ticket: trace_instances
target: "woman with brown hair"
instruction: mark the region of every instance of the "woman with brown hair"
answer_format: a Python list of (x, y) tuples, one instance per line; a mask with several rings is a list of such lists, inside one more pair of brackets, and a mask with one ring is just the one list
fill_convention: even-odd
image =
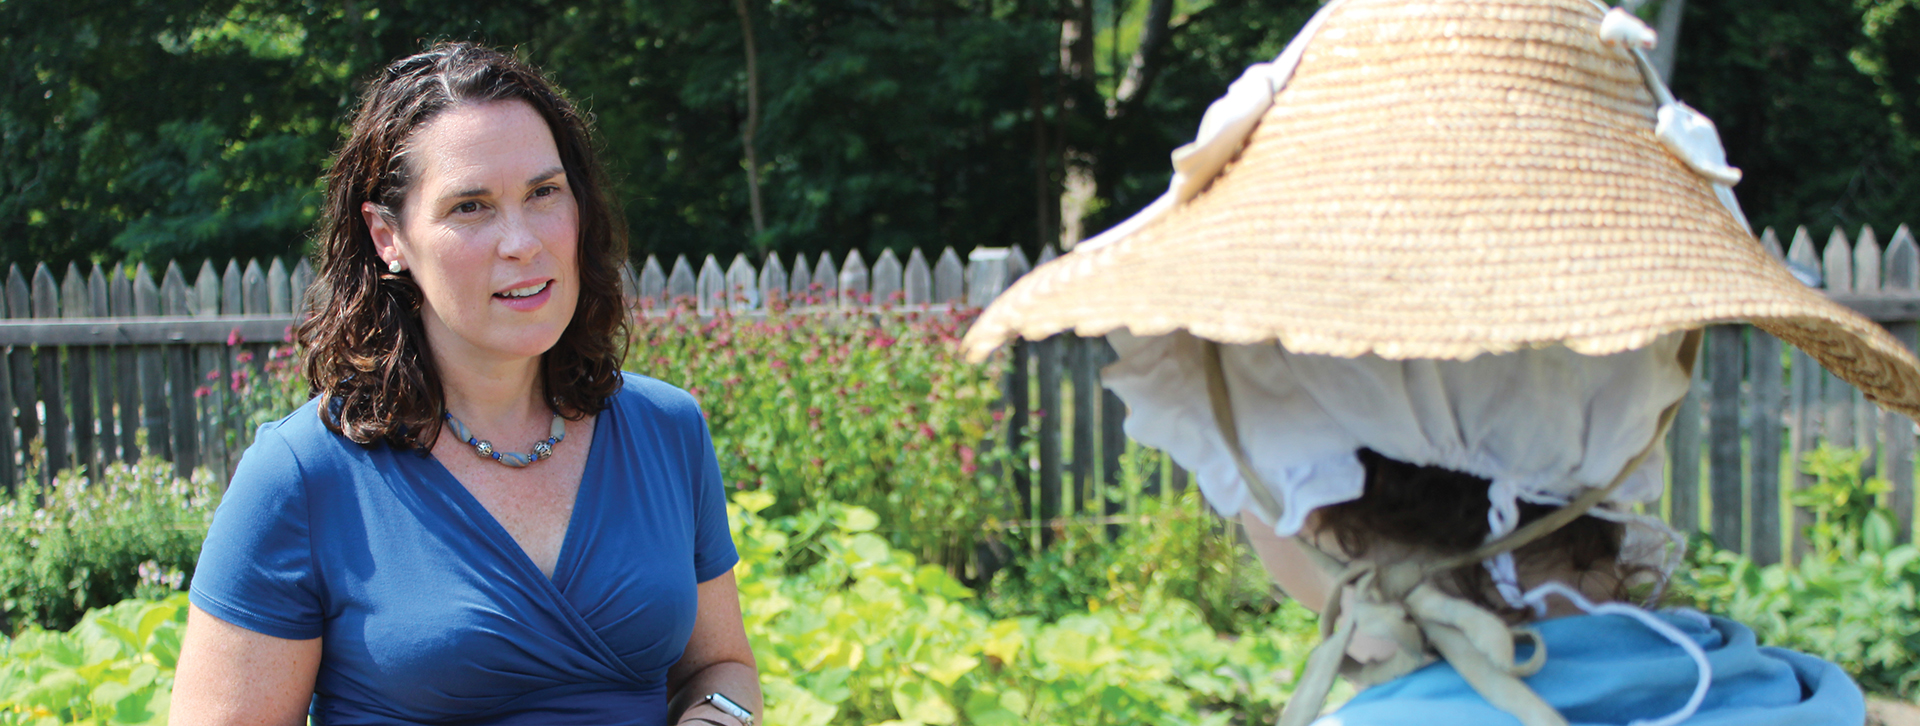
[(372, 724), (750, 724), (760, 702), (755, 666), (742, 625), (724, 495), (705, 421), (690, 395), (658, 381), (621, 372), (627, 322), (616, 271), (625, 254), (624, 224), (611, 201), (584, 117), (538, 71), (505, 54), (471, 44), (444, 44), (392, 64), (371, 83), (331, 169), (317, 275), (299, 334), (314, 399), (293, 414), (259, 429), (217, 513), (191, 587), (192, 606), (171, 707), (175, 723)]
[[(1127, 433), (1191, 470), (1211, 505), (1245, 524), (1269, 572), (1292, 596), (1321, 611), (1324, 641), (1307, 662), (1280, 723), (1341, 725), (1798, 724), (1857, 726), (1865, 719), (1861, 692), (1835, 664), (1759, 645), (1745, 625), (1691, 611), (1650, 611), (1680, 552), (1674, 533), (1650, 513), (1664, 490), (1663, 436), (1688, 388), (1704, 325), (1743, 321), (1804, 350), (1887, 409), (1920, 415), (1920, 360), (1879, 326), (1801, 284), (1755, 240), (1729, 188), (1738, 181), (1710, 122), (1673, 98), (1641, 53), (1655, 35), (1632, 15), (1594, 0), (1330, 0), (1274, 62), (1255, 65), (1204, 116), (1197, 141), (1174, 151), (1171, 189), (1144, 212), (1019, 279), (976, 321), (963, 344), (979, 359), (1013, 336), (1104, 335), (1120, 356), (1102, 378), (1128, 405)], [(1336, 674), (1364, 689), (1333, 714), (1319, 713)]]

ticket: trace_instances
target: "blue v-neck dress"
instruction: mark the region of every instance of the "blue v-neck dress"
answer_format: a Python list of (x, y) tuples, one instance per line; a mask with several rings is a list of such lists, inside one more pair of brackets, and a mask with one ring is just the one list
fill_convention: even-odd
[(551, 579), (544, 575), (505, 530), (437, 460), (414, 451), (359, 445), (325, 429), (312, 402), (280, 421), (264, 425), (245, 454), (215, 517), (191, 585), (191, 602), (223, 621), (281, 639), (324, 639), (311, 714), (319, 724), (665, 724), (666, 672), (680, 658), (694, 625), (698, 583), (723, 575), (739, 560), (728, 531), (723, 488), (705, 420), (690, 395), (662, 382), (628, 373), (623, 388), (599, 416), (571, 520)]

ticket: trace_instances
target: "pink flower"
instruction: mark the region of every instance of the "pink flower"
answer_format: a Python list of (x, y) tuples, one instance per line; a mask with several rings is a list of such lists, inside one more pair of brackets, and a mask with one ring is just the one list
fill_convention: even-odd
[(236, 354), (236, 362), (242, 364), (253, 362), (254, 357), (253, 353), (249, 351), (244, 351)]
[(244, 342), (245, 338), (241, 334), (238, 328), (235, 328), (230, 331), (227, 341), (227, 346), (235, 346)]
[(961, 461), (961, 469), (963, 473), (970, 475), (976, 472), (978, 468), (976, 462), (976, 452), (969, 446), (962, 445), (958, 447)]
[(195, 398), (202, 398), (210, 395), (211, 391), (210, 387), (202, 385), (196, 388), (193, 394)]

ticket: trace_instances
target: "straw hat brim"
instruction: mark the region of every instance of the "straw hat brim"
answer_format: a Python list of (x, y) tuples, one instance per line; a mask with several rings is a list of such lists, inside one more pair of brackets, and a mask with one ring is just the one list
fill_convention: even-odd
[(1654, 133), (1654, 100), (1629, 56), (1598, 41), (1598, 13), (1587, 0), (1390, 2), (1351, 0), (1330, 16), (1234, 163), (1195, 199), (1113, 244), (1074, 251), (1021, 277), (982, 314), (962, 344), (978, 360), (1015, 335), (1035, 340), (1068, 330), (1089, 337), (1124, 328), (1137, 336), (1182, 330), (1223, 343), (1277, 342), (1298, 353), (1454, 360), (1557, 343), (1594, 356), (1645, 346), (1663, 333), (1746, 320), (1807, 352), (1885, 407), (1920, 416), (1920, 361), (1883, 328), (1796, 281), (1716, 198), (1713, 187), (1662, 146)]

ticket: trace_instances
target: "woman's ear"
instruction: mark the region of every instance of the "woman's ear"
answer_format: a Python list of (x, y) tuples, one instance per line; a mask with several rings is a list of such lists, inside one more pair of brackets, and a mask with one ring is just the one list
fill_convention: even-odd
[(368, 229), (377, 255), (386, 263), (400, 262), (404, 265), (404, 260), (397, 243), (397, 230), (395, 225), (391, 224), (382, 213), (380, 207), (372, 202), (363, 202), (361, 209), (364, 221)]

